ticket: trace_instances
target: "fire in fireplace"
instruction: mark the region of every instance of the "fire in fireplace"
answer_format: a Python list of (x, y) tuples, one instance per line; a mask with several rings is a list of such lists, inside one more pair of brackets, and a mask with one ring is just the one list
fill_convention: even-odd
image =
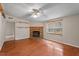
[(40, 31), (33, 31), (33, 37), (40, 37)]

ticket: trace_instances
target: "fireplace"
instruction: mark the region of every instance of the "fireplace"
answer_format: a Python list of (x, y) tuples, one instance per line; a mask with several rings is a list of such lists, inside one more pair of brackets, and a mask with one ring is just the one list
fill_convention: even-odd
[(40, 31), (33, 31), (33, 37), (40, 37)]
[(43, 27), (30, 27), (30, 38), (43, 38)]

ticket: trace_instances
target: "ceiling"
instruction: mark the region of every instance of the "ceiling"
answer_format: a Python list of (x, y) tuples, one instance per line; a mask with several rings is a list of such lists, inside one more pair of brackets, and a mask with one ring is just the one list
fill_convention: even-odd
[[(34, 22), (42, 22), (40, 21), (44, 22), (42, 21), (47, 21), (47, 20), (56, 18), (61, 17), (73, 15), (79, 14), (79, 3), (3, 3), (4, 9), (4, 11), (5, 13), (15, 17), (19, 17), (17, 18), (28, 20)], [(41, 11), (41, 15), (40, 16), (36, 18), (32, 17), (32, 9), (39, 9)]]

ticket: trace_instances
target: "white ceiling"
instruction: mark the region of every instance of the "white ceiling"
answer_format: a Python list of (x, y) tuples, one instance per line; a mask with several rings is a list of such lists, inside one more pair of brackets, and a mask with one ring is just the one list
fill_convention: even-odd
[[(47, 21), (47, 20), (60, 17), (74, 15), (79, 14), (79, 3), (3, 3), (5, 13), (6, 13), (13, 16), (17, 17), (21, 19), (21, 18), (27, 20), (32, 21), (36, 22), (35, 21), (39, 22), (40, 21)], [(42, 13), (39, 17), (35, 18), (31, 17), (31, 10), (33, 9), (39, 9), (43, 12)]]

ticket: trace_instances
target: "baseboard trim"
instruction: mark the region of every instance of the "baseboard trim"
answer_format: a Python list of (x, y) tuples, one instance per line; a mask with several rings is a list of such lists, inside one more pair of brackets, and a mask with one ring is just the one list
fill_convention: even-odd
[(78, 46), (68, 43), (61, 41), (53, 40), (47, 39), (45, 40), (53, 41), (57, 42), (61, 44), (65, 44), (73, 47), (79, 48), (79, 46)]
[(15, 40), (22, 40), (29, 39), (29, 38), (17, 39), (16, 37)]

